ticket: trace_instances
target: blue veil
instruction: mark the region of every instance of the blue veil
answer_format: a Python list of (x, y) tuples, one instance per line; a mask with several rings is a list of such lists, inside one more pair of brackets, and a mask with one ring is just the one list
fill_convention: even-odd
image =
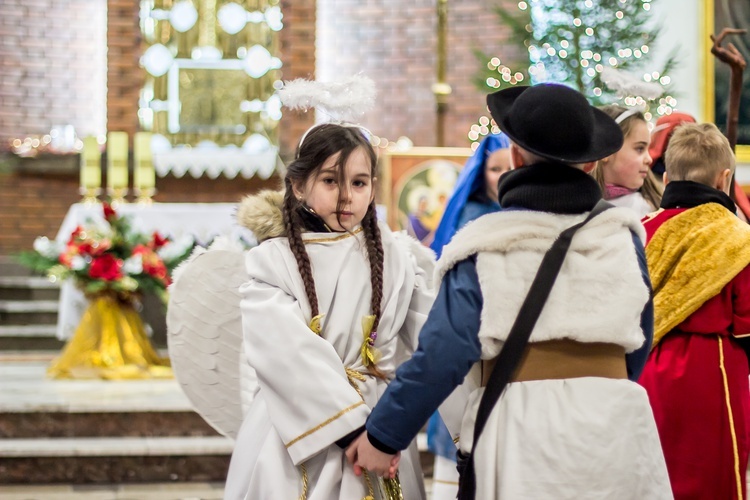
[(449, 242), (458, 229), (457, 225), (462, 211), (471, 195), (478, 190), (484, 188), (484, 168), (487, 157), (493, 152), (499, 149), (507, 148), (511, 145), (508, 137), (502, 133), (489, 135), (483, 140), (472, 156), (468, 159), (466, 164), (458, 176), (454, 190), (447, 204), (431, 245), (432, 250), (440, 257), (443, 246)]

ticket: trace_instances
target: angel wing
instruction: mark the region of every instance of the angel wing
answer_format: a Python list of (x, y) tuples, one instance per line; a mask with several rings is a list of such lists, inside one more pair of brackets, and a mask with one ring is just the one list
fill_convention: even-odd
[(257, 378), (254, 371), (247, 362), (242, 347), (242, 336), (239, 286), (249, 279), (244, 267), (243, 252), (235, 249), (211, 249), (200, 251), (181, 266), (170, 289), (167, 317), (167, 336), (169, 353), (176, 378), (196, 411), (215, 429), (222, 434), (234, 440), (242, 422), (244, 410), (257, 390)]

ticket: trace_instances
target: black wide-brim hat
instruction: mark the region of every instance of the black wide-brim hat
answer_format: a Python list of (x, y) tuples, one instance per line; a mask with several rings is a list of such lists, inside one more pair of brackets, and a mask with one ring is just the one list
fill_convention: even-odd
[(533, 86), (515, 86), (487, 95), (487, 102), (491, 115), (502, 131), (520, 147), (542, 157), (567, 163), (585, 163), (601, 159), (618, 151), (623, 145), (623, 134), (618, 124), (604, 112), (590, 105), (580, 92), (560, 84), (540, 84)]

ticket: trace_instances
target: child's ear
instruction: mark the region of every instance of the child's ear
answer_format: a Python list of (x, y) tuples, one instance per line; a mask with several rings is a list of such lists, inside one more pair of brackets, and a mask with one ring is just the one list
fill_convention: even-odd
[(524, 166), (524, 160), (519, 148), (515, 143), (511, 143), (510, 148), (510, 159), (511, 169), (516, 169)]
[(718, 174), (715, 183), (715, 188), (724, 192), (727, 194), (730, 194), (732, 173), (731, 169), (725, 169)]
[(292, 187), (293, 193), (296, 199), (301, 201), (304, 197), (304, 192), (300, 187), (298, 184), (293, 182)]

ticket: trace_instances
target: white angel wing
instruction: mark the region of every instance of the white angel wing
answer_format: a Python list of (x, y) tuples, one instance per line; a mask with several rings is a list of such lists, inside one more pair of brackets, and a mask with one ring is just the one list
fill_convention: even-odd
[(180, 270), (171, 287), (167, 314), (168, 346), (173, 369), (178, 381), (197, 412), (218, 432), (234, 439), (242, 422), (244, 410), (258, 387), (254, 371), (247, 362), (242, 347), (242, 335), (239, 286), (249, 279), (245, 270), (243, 252), (233, 249), (210, 249), (195, 254)]

